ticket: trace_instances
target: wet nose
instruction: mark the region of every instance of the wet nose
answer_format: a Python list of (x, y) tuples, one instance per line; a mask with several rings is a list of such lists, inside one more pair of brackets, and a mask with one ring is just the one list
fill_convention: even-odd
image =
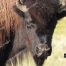
[(42, 54), (46, 54), (50, 49), (47, 44), (38, 44), (35, 49), (36, 49), (36, 54), (39, 58)]

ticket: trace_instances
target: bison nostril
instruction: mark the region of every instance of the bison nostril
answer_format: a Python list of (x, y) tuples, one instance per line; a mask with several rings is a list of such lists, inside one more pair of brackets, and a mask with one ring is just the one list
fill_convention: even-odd
[(40, 47), (36, 47), (36, 54), (38, 57), (42, 55), (43, 52), (42, 51)]
[(47, 44), (38, 44), (35, 49), (36, 50), (36, 54), (38, 57), (42, 55), (43, 54), (47, 53), (50, 49)]

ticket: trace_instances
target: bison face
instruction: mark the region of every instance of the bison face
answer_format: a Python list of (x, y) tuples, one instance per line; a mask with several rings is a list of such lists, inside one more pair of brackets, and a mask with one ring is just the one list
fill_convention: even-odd
[[(57, 18), (58, 18), (61, 13), (62, 15), (63, 10), (64, 11), (66, 12), (66, 1), (64, 0), (49, 0), (51, 1), (47, 0), (18, 0), (16, 3), (16, 9), (18, 9), (21, 13), (19, 14), (18, 12), (19, 15), (22, 14), (23, 20), (25, 21), (22, 21), (26, 24), (25, 28), (26, 26), (26, 32), (30, 41), (31, 45), (31, 49), (29, 48), (31, 51), (38, 65), (42, 65), (44, 59), (46, 59), (48, 55), (49, 56), (51, 53), (51, 48), (52, 50), (51, 46), (51, 42), (54, 29), (57, 23)], [(64, 15), (60, 16), (60, 17), (64, 17), (62, 16)]]
[[(30, 0), (28, 1), (28, 0), (24, 0), (24, 1), (23, 0), (18, 0), (18, 2), (16, 2), (16, 5), (18, 9), (21, 10), (24, 15), (24, 22), (26, 22), (26, 26), (27, 26), (27, 33), (28, 33), (29, 39), (32, 39), (30, 40), (31, 41), (31, 45), (32, 45), (32, 53), (33, 53), (33, 55), (37, 55), (37, 57), (41, 56), (43, 53), (45, 53), (50, 50), (50, 47), (48, 47), (48, 45), (47, 45), (47, 31), (46, 31), (46, 28), (47, 28), (47, 23), (49, 22), (45, 19), (44, 15), (43, 15), (43, 11), (42, 10), (44, 9), (42, 8), (42, 10), (39, 7), (42, 7), (42, 5), (40, 6), (39, 2), (43, 4), (42, 1), (40, 1), (38, 2), (38, 1), (35, 1), (35, 0), (30, 1)], [(54, 10), (52, 12), (50, 12), (52, 14), (54, 13)], [(39, 10), (36, 10), (36, 8)], [(47, 16), (50, 14), (47, 14)], [(47, 5), (48, 8), (48, 5)], [(43, 19), (44, 16), (44, 19)], [(37, 12), (39, 12), (37, 13)], [(51, 6), (50, 7), (51, 7)], [(49, 10), (49, 9), (48, 9)], [(42, 12), (42, 13), (41, 13)], [(51, 16), (52, 17), (52, 16)], [(49, 19), (48, 19), (49, 20)], [(45, 51), (46, 51), (46, 52)]]

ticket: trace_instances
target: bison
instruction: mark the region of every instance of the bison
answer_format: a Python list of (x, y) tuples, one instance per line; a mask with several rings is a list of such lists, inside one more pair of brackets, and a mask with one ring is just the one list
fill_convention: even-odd
[(10, 59), (20, 52), (26, 50), (27, 52), (27, 50), (31, 52), (37, 64), (37, 66), (41, 66), (46, 58), (51, 55), (52, 50), (52, 46), (51, 45), (53, 33), (57, 23), (57, 19), (58, 20), (63, 17), (66, 16), (66, 0), (60, 1), (62, 0), (49, 0), (51, 1), (47, 0), (13, 0), (15, 1), (9, 0), (2, 0), (1, 3), (2, 1), (0, 15), (1, 20), (0, 18), (0, 66), (4, 66), (7, 60)]

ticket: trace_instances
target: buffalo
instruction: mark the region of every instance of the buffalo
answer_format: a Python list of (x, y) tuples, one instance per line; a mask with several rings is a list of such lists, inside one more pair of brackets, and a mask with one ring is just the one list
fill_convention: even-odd
[[(62, 0), (49, 0), (51, 1), (47, 0), (16, 0), (15, 3), (8, 5), (8, 3), (7, 4), (4, 9), (7, 13), (4, 13), (6, 17), (5, 16), (3, 20), (2, 17), (1, 18), (2, 20), (0, 20), (1, 25), (0, 27), (2, 28), (3, 24), (5, 28), (2, 29), (0, 29), (0, 32), (2, 36), (1, 37), (0, 46), (1, 44), (0, 53), (0, 65), (3, 66), (4, 66), (7, 60), (12, 58), (17, 54), (19, 54), (19, 52), (26, 50), (27, 53), (27, 50), (31, 52), (37, 64), (37, 66), (41, 66), (46, 58), (51, 55), (52, 49), (52, 45), (51, 45), (53, 33), (57, 23), (57, 19), (58, 20), (64, 17), (65, 15), (66, 17), (66, 0), (60, 1)], [(11, 2), (12, 1), (8, 1), (6, 2)], [(3, 14), (0, 15), (2, 16)]]

